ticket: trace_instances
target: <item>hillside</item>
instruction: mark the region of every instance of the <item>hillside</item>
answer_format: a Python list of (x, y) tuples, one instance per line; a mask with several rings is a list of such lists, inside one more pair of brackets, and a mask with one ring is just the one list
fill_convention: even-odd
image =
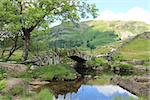
[(88, 50), (98, 48), (102, 46), (104, 46), (108, 44), (115, 43), (120, 40), (123, 40), (130, 37), (136, 36), (136, 35), (144, 32), (150, 30), (150, 25), (146, 24), (142, 22), (138, 22), (132, 21), (128, 22), (124, 21), (86, 21), (80, 23), (76, 26), (70, 23), (63, 23), (60, 25), (53, 27), (49, 34), (45, 34), (44, 36), (37, 37), (39, 41), (43, 41), (46, 39), (47, 44), (49, 48), (59, 47), (60, 48), (72, 48), (77, 47), (81, 49), (82, 50)]
[(119, 35), (121, 39), (125, 39), (131, 36), (135, 36), (136, 35), (144, 32), (150, 30), (150, 25), (147, 24), (143, 22), (131, 21), (90, 21), (88, 22), (85, 23), (94, 29), (94, 30), (105, 31), (109, 31), (107, 30), (111, 31), (115, 31), (113, 32)]
[(119, 50), (117, 53), (117, 55), (121, 56), (123, 59), (127, 60), (131, 60), (135, 59), (140, 60), (148, 60), (146, 61), (150, 60), (150, 32), (145, 32), (145, 33), (138, 35), (132, 40), (128, 42), (121, 48)]

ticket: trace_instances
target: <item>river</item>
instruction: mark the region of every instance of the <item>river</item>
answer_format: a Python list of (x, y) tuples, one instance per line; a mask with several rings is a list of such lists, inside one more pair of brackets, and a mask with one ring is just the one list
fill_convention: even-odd
[[(54, 95), (55, 95), (53, 99), (56, 100), (137, 100), (138, 98), (137, 96), (124, 89), (117, 85), (108, 84), (88, 84), (89, 80), (82, 79), (78, 79), (78, 80), (66, 82), (62, 81), (51, 82), (48, 84), (42, 87), (41, 88), (41, 89), (46, 88), (51, 89)], [(92, 80), (90, 81), (94, 82), (94, 80)]]

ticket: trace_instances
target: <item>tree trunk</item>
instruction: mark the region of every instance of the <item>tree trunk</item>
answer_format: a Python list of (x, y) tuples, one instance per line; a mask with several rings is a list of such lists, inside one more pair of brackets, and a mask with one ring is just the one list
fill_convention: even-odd
[[(12, 39), (14, 43), (13, 44), (12, 48), (10, 49), (8, 57), (7, 56), (6, 61), (10, 60), (9, 59), (12, 55), (17, 49), (17, 45), (18, 39), (19, 35), (18, 37), (19, 33), (14, 37), (16, 38)], [(19, 48), (19, 47), (18, 46), (18, 48)]]
[(30, 36), (30, 32), (26, 31), (23, 31), (24, 35), (24, 52), (23, 50), (22, 60), (24, 61), (28, 59), (29, 47)]
[(9, 54), (5, 61), (8, 61), (9, 59), (15, 51), (16, 49), (16, 47), (12, 47), (10, 51), (9, 50)]

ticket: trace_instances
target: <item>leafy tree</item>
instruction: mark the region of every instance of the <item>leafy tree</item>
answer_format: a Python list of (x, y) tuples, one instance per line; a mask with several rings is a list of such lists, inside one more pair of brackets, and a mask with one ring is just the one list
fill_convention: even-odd
[(97, 48), (93, 45), (89, 43), (87, 43), (87, 47), (91, 49), (92, 50)]
[(7, 58), (5, 60), (7, 61), (15, 51), (15, 50), (19, 49), (22, 45), (22, 42), (20, 37), (19, 34), (15, 34), (15, 32), (12, 36), (12, 33), (8, 33), (4, 31), (0, 31), (0, 41), (1, 55), (2, 59), (4, 57), (5, 51), (9, 51)]
[(35, 29), (38, 29), (49, 28), (49, 24), (58, 20), (64, 22), (69, 22), (78, 23), (81, 18), (85, 18), (91, 16), (96, 17), (96, 13), (97, 9), (96, 9), (95, 5), (88, 4), (83, 1), (85, 0), (1, 0), (0, 5), (0, 21), (1, 27), (6, 30), (13, 33), (14, 34), (16, 33), (22, 35), (24, 41), (24, 45), (23, 60), (27, 60), (28, 59), (29, 45), (31, 34)]
[(50, 40), (50, 37), (46, 35), (49, 35), (47, 33), (51, 30), (47, 29), (49, 30), (45, 29), (43, 30), (34, 30), (31, 35), (32, 39), (31, 41), (30, 39), (30, 44), (29, 49), (30, 47), (30, 52), (35, 55), (39, 55), (40, 51), (45, 51), (49, 49), (48, 44), (49, 41), (47, 40)]

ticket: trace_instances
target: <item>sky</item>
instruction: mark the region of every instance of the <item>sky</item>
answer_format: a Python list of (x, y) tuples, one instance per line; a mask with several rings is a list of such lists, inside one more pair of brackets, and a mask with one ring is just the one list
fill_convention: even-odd
[[(110, 21), (114, 20), (131, 21), (140, 21), (144, 22), (148, 24), (150, 24), (150, 0), (85, 0), (85, 2), (93, 4), (96, 4), (96, 6), (99, 10), (98, 13), (98, 17), (95, 19), (90, 19), (92, 18), (82, 20), (80, 21), (95, 20), (105, 20)], [(51, 24), (51, 26), (55, 26), (59, 24), (60, 24), (60, 22), (56, 22), (56, 23)]]
[(124, 13), (131, 9), (132, 8), (136, 7), (143, 8), (143, 9), (149, 11), (150, 13), (150, 0), (88, 0), (89, 3), (95, 3), (97, 7), (99, 10), (100, 11), (110, 10), (116, 13), (120, 12)]
[(128, 21), (132, 20), (137, 21), (142, 21), (146, 23), (150, 24), (150, 0), (88, 0), (88, 3), (95, 3), (97, 8), (99, 9), (98, 16), (96, 19), (97, 20), (119, 20)]

